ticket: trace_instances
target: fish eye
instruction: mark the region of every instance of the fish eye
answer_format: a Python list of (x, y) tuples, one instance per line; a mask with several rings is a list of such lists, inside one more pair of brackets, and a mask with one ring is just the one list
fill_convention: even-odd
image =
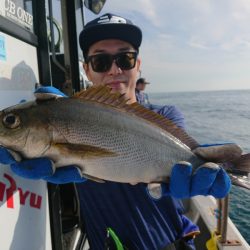
[(5, 127), (10, 128), (16, 128), (18, 127), (20, 123), (20, 119), (19, 116), (16, 115), (12, 113), (8, 114), (3, 118), (3, 123)]

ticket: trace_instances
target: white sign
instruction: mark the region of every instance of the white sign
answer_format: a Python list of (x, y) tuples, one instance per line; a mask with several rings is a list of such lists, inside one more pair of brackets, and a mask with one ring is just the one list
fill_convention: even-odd
[(22, 7), (17, 5), (14, 1), (8, 0), (4, 0), (6, 1), (1, 0), (0, 7), (0, 15), (5, 16), (5, 17), (10, 19), (13, 21), (26, 27), (30, 30), (34, 29), (33, 28), (33, 16), (23, 8)]
[(46, 182), (37, 180), (35, 181), (25, 179), (17, 176), (11, 171), (9, 166), (0, 164), (0, 218), (1, 222), (0, 233), (1, 250), (32, 250), (36, 249), (43, 250), (51, 250), (52, 248), (51, 243), (49, 213), (47, 190)]

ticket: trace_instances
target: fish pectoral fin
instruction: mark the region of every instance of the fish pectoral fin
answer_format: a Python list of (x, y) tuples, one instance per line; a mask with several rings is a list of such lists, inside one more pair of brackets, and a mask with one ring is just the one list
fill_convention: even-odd
[(82, 178), (83, 177), (90, 180), (100, 183), (104, 183), (106, 182), (102, 179), (100, 179), (98, 178), (90, 175), (84, 174), (82, 174)]
[(60, 154), (72, 156), (80, 159), (89, 158), (94, 158), (105, 157), (114, 156), (117, 154), (116, 153), (100, 147), (97, 147), (89, 145), (81, 144), (61, 143), (57, 143), (53, 145), (53, 148), (59, 151)]
[(242, 153), (242, 149), (236, 144), (232, 143), (225, 143), (227, 144), (210, 145), (206, 147), (207, 146), (201, 146), (196, 148), (192, 150), (193, 153), (201, 157), (206, 160), (211, 162), (215, 162), (219, 163), (231, 161), (240, 157)]

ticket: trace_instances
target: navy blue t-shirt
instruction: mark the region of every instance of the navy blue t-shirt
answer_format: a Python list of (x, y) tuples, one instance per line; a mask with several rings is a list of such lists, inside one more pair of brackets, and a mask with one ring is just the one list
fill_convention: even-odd
[[(108, 227), (112, 228), (118, 236), (122, 243), (131, 250), (138, 249), (148, 249), (152, 250), (156, 249), (160, 249), (191, 232), (199, 230), (196, 226), (182, 214), (183, 210), (181, 202), (169, 196), (165, 196), (157, 200), (152, 199), (148, 194), (147, 189), (147, 185), (141, 183), (133, 186), (133, 185), (108, 181), (104, 183), (99, 183), (89, 180), (85, 182), (76, 184), (79, 196), (81, 216), (85, 224), (89, 243), (92, 250), (103, 250)], [(181, 113), (173, 106), (162, 106), (150, 105), (149, 108), (163, 115), (174, 122), (180, 127), (184, 128), (184, 119)]]

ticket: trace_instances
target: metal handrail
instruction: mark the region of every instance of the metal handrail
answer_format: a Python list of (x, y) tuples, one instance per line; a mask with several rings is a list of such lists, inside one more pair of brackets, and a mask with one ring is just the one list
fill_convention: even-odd
[(57, 65), (63, 72), (67, 73), (67, 71), (65, 67), (61, 65), (59, 61), (57, 60), (55, 50), (55, 42), (54, 31), (53, 22), (54, 18), (53, 15), (52, 0), (48, 0), (48, 6), (49, 18), (48, 16), (50, 26), (51, 34), (51, 47), (52, 59), (56, 66)]

